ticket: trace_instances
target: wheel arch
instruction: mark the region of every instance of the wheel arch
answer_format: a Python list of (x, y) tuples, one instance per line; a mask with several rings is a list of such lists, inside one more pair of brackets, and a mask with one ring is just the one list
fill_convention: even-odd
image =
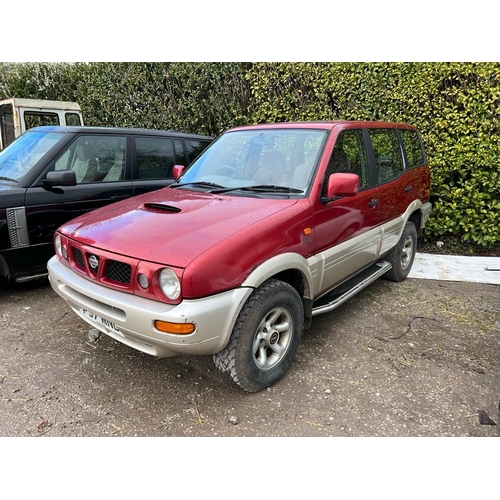
[(314, 257), (310, 259), (306, 259), (299, 254), (293, 253), (285, 253), (273, 257), (260, 265), (253, 270), (242, 285), (255, 288), (259, 287), (266, 281), (270, 279), (276, 279), (287, 283), (293, 287), (298, 293), (302, 300), (304, 308), (304, 325), (306, 329), (309, 326), (312, 315), (312, 301), (314, 286), (314, 280), (313, 273), (311, 269), (315, 268), (316, 259)]
[(3, 278), (9, 279), (10, 277), (9, 270), (9, 266), (1, 254), (0, 257), (0, 277), (5, 277)]
[(422, 211), (423, 210), (419, 209), (413, 212), (408, 219), (409, 222), (410, 220), (414, 224), (417, 231), (417, 235), (419, 239), (422, 235), (423, 229), (421, 225), (422, 217)]
[(417, 232), (417, 237), (419, 243), (422, 237), (425, 224), (429, 216), (432, 204), (428, 203), (423, 203), (419, 200), (414, 200), (409, 206), (404, 216), (404, 222), (399, 237), (402, 233), (405, 225), (409, 220), (414, 224)]

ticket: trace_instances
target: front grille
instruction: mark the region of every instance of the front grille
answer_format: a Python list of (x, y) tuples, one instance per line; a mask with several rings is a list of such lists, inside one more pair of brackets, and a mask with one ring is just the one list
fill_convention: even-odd
[(85, 270), (85, 265), (83, 256), (81, 251), (77, 248), (73, 247), (73, 253), (75, 262), (80, 269)]
[(128, 264), (112, 260), (109, 260), (107, 264), (106, 271), (106, 277), (111, 280), (121, 283), (126, 284), (130, 284), (132, 267)]
[(74, 269), (84, 273), (88, 279), (96, 280), (105, 286), (112, 287), (116, 287), (123, 291), (134, 292), (131, 283), (133, 271), (138, 264), (135, 260), (124, 256), (123, 259), (127, 262), (118, 261), (111, 258), (114, 255), (108, 252), (94, 249), (85, 245), (81, 246), (76, 246), (70, 245), (70, 262)]

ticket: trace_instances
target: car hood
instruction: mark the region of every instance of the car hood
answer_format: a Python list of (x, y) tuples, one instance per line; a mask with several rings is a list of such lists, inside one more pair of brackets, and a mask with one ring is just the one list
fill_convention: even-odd
[(11, 189), (16, 189), (16, 184), (14, 183), (2, 180), (0, 180), (0, 192), (7, 192), (13, 190)]
[(251, 225), (256, 224), (270, 216), (297, 203), (297, 199), (269, 199), (200, 193), (166, 188), (110, 205), (81, 216), (59, 228), (66, 235), (81, 242), (101, 249), (135, 258), (177, 267), (184, 268), (193, 260), (218, 243)]
[(3, 182), (5, 181), (0, 181), (0, 209), (23, 206), (25, 202), (25, 198), (24, 198), (26, 190), (25, 188), (20, 188), (15, 184), (7, 184)]

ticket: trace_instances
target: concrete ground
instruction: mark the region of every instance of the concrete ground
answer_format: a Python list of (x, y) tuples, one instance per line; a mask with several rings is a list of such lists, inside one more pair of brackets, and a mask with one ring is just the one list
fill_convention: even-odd
[(493, 284), (500, 285), (500, 257), (477, 257), (469, 256), (439, 255), (423, 253), (417, 253), (409, 278), (434, 279), (444, 281), (450, 281)]

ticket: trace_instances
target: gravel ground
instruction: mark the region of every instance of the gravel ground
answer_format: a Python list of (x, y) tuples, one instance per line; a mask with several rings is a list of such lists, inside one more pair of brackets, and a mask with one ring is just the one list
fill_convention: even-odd
[(0, 437), (96, 436), (193, 436), (301, 437), (380, 436), (403, 437), (428, 436), (462, 436), (495, 437), (499, 436), (500, 364), (500, 287), (493, 285), (409, 279), (399, 284), (380, 279), (336, 311), (314, 318), (312, 327), (306, 334), (291, 371), (273, 387), (254, 394), (244, 393), (216, 371), (211, 357), (185, 357), (157, 359), (120, 344), (105, 335), (93, 342), (89, 337), (89, 326), (71, 313), (46, 280), (14, 286), (1, 285), (0, 293)]
[(336, 311), (314, 318), (290, 372), (274, 386), (257, 394), (244, 393), (217, 372), (210, 357), (186, 357), (157, 359), (133, 350), (103, 335), (97, 341), (89, 337), (89, 326), (70, 312), (46, 281), (16, 286), (0, 285), (0, 468), (9, 496), (35, 497), (41, 500), (65, 499), (76, 491), (78, 497), (142, 498), (176, 491), (189, 498), (199, 498), (222, 475), (227, 478), (224, 493), (254, 499), (256, 488), (264, 488), (267, 496), (320, 499), (341, 491), (358, 498), (483, 498), (493, 497), (497, 490), (496, 467), (500, 418), (500, 286), (412, 279), (397, 284), (380, 279)]

